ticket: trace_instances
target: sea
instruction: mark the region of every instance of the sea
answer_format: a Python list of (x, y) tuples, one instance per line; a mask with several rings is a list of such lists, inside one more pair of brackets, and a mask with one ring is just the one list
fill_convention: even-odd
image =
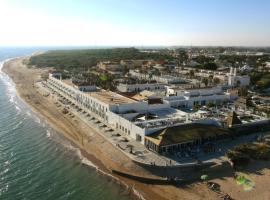
[[(71, 145), (62, 135), (56, 132), (43, 120), (42, 120), (17, 96), (14, 84), (10, 78), (0, 70), (0, 200), (126, 200), (131, 199), (125, 188), (112, 179), (100, 173), (92, 163), (83, 158), (79, 150)], [(47, 48), (25, 48), (21, 47), (3, 48), (0, 47), (0, 68), (7, 59), (18, 57), (31, 54), (35, 52), (47, 50)]]

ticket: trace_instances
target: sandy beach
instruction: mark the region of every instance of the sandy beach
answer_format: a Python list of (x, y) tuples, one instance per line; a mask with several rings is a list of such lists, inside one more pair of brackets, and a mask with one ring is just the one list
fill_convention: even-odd
[[(98, 167), (103, 172), (110, 174), (112, 169), (120, 170), (125, 172), (143, 176), (153, 176), (150, 172), (135, 164), (121, 152), (97, 133), (97, 132), (77, 118), (72, 118), (62, 113), (62, 109), (56, 106), (52, 98), (43, 96), (33, 84), (41, 79), (41, 75), (50, 69), (38, 69), (34, 67), (28, 68), (23, 62), (24, 58), (18, 58), (5, 63), (3, 71), (9, 75), (15, 83), (18, 94), (27, 104), (45, 120), (58, 132), (62, 134), (73, 143), (82, 150), (82, 154)], [(270, 184), (270, 169), (269, 171), (270, 162), (261, 162), (251, 165), (247, 173), (248, 178), (252, 180), (255, 184), (254, 188), (246, 192), (241, 185), (237, 185), (233, 177), (233, 172), (231, 168), (226, 168), (224, 174), (224, 179), (219, 171), (209, 172), (209, 177), (213, 172), (213, 176), (217, 178), (212, 181), (220, 184), (222, 191), (229, 194), (234, 199), (250, 199), (266, 200), (270, 199), (269, 182)], [(177, 199), (185, 200), (210, 199), (208, 200), (220, 199), (219, 195), (207, 188), (206, 184), (202, 183), (196, 183), (186, 186), (179, 187), (164, 185), (148, 185), (138, 182), (120, 177), (116, 177), (125, 185), (131, 187), (140, 193), (144, 199), (150, 200), (168, 199), (172, 200)], [(91, 132), (91, 138), (85, 136)]]

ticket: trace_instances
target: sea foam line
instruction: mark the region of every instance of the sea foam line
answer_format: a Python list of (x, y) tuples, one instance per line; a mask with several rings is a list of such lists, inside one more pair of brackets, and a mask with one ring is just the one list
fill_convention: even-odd
[[(99, 173), (117, 182), (126, 188), (127, 190), (131, 188), (132, 193), (138, 198), (142, 200), (145, 200), (145, 198), (136, 190), (134, 186), (130, 186), (116, 177), (111, 174), (104, 171), (99, 168), (98, 167), (98, 166), (93, 163), (88, 159), (86, 157), (82, 156), (80, 149), (73, 146), (69, 143), (69, 145), (63, 144), (63, 143), (61, 144), (71, 150), (76, 150), (77, 154), (79, 157), (82, 164), (89, 166), (93, 168)], [(2, 62), (0, 62), (0, 78), (2, 78), (4, 77), (8, 87), (9, 87), (9, 91), (16, 91), (15, 83), (10, 78), (7, 74), (2, 71), (4, 64), (5, 63), (13, 59), (24, 57), (25, 56), (21, 56), (19, 57), (9, 58)], [(26, 114), (31, 117), (34, 117), (31, 108), (30, 109), (29, 107), (30, 111), (27, 111)], [(51, 133), (47, 130), (47, 137), (49, 138), (51, 137)], [(39, 120), (39, 124), (40, 122), (40, 118), (36, 116)], [(46, 121), (45, 124), (42, 125), (47, 125)]]

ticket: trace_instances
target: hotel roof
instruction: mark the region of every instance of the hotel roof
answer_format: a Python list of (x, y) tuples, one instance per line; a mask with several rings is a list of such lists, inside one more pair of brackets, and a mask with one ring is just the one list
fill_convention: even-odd
[(89, 82), (84, 81), (78, 82), (79, 81), (75, 82), (71, 80), (73, 79), (65, 79), (61, 81), (65, 82), (64, 83), (68, 85), (73, 87), (78, 86), (91, 86), (96, 85)]
[(106, 104), (112, 105), (123, 104), (127, 104), (136, 102), (136, 101), (129, 98), (123, 96), (119, 94), (109, 91), (98, 91), (100, 92), (95, 92), (87, 93), (92, 97), (93, 97)]
[(203, 139), (215, 136), (226, 135), (230, 134), (230, 131), (226, 129), (208, 125), (200, 124), (188, 124), (190, 125), (180, 126), (170, 127), (163, 129), (145, 137), (147, 139), (159, 146), (164, 146), (182, 143), (191, 141), (199, 139)]
[(73, 84), (71, 79), (64, 79), (61, 81), (70, 86), (74, 86), (74, 84)]

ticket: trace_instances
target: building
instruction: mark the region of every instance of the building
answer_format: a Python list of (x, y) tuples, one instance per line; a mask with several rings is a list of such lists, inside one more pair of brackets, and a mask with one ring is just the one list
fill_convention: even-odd
[(229, 127), (231, 127), (235, 125), (242, 124), (241, 120), (238, 118), (237, 114), (233, 111), (234, 112), (229, 113), (226, 121), (226, 125)]
[(187, 116), (187, 113), (176, 109), (172, 108), (168, 102), (164, 101), (160, 98), (159, 99), (155, 98), (142, 101), (136, 101), (130, 98), (121, 95), (114, 92), (101, 90), (100, 91), (88, 92), (81, 91), (76, 88), (64, 80), (60, 80), (50, 75), (47, 83), (48, 87), (62, 96), (75, 105), (81, 108), (87, 113), (107, 125), (107, 126), (128, 136), (145, 145), (145, 136), (149, 135), (155, 132), (166, 128), (188, 123), (192, 123), (196, 121)]
[(255, 69), (247, 65), (245, 65), (238, 70), (241, 72), (250, 72), (254, 70)]
[(155, 75), (143, 74), (141, 73), (137, 70), (129, 70), (129, 73), (130, 75), (139, 79), (143, 79), (154, 80), (158, 82), (159, 83), (170, 84), (185, 83), (186, 81), (186, 79), (182, 77), (177, 76), (165, 75), (161, 75), (159, 76)]
[[(158, 97), (150, 94), (151, 98), (143, 99), (137, 101), (114, 92), (102, 90), (96, 91), (87, 91), (74, 86), (74, 84), (68, 80), (57, 79), (52, 73), (47, 80), (47, 86), (55, 92), (66, 99), (72, 105), (74, 105), (84, 112), (117, 132), (127, 136), (146, 146), (150, 149), (158, 153), (175, 151), (202, 144), (206, 141), (214, 140), (218, 138), (222, 138), (226, 133), (223, 129), (219, 128), (216, 120), (209, 117), (203, 112), (189, 113), (173, 108), (181, 106), (190, 107), (197, 104), (204, 105), (209, 102), (218, 103), (226, 100), (227, 96), (220, 88), (215, 88), (199, 89), (183, 91), (179, 91), (174, 96)], [(215, 123), (215, 126), (208, 126)]]
[(114, 62), (108, 61), (104, 62), (106, 61), (103, 62), (99, 62), (97, 66), (102, 70), (107, 71), (116, 71), (121, 70), (122, 67), (119, 62)]
[(138, 92), (146, 90), (151, 91), (165, 91), (165, 85), (167, 84), (157, 83), (148, 83), (138, 84), (140, 83), (134, 84), (127, 84), (121, 83), (117, 86), (117, 90), (121, 92)]
[(235, 105), (236, 109), (246, 110), (248, 106), (248, 101), (250, 100), (246, 97), (240, 97), (235, 101)]
[(196, 88), (183, 90), (182, 88), (175, 87), (173, 88), (167, 87), (167, 93), (166, 91), (167, 97), (164, 98), (165, 102), (166, 100), (172, 107), (179, 108), (191, 108), (195, 105), (199, 105), (203, 106), (208, 104), (211, 103), (218, 105), (222, 103), (230, 100), (230, 94), (223, 92), (222, 88), (220, 87)]
[(227, 137), (229, 135), (229, 131), (223, 128), (208, 125), (198, 124), (189, 124), (185, 125), (170, 127), (160, 130), (150, 135), (145, 137), (145, 145), (151, 150), (158, 153), (169, 153), (185, 151), (192, 148), (196, 146), (203, 145), (204, 143)]
[[(47, 84), (49, 88), (61, 95), (77, 106), (104, 123), (113, 129), (119, 131), (144, 144), (144, 136), (160, 129), (165, 126), (172, 125), (176, 123), (180, 123), (185, 121), (185, 113), (172, 109), (168, 103), (161, 101), (136, 101), (130, 98), (128, 98), (114, 92), (101, 90), (102, 91), (89, 92), (81, 91), (76, 88), (68, 81), (55, 78), (51, 75), (47, 80)], [(150, 116), (155, 116), (154, 118), (150, 118)]]
[(250, 77), (247, 75), (241, 76), (237, 75), (237, 69), (235, 68), (230, 68), (230, 73), (228, 75), (228, 85), (233, 87), (237, 86), (242, 87), (249, 86), (250, 82)]
[(96, 86), (96, 85), (93, 84), (93, 83), (85, 81), (71, 80), (64, 80), (68, 83), (67, 84), (73, 85), (72, 86), (80, 91), (85, 92), (91, 92), (96, 91), (98, 90)]

